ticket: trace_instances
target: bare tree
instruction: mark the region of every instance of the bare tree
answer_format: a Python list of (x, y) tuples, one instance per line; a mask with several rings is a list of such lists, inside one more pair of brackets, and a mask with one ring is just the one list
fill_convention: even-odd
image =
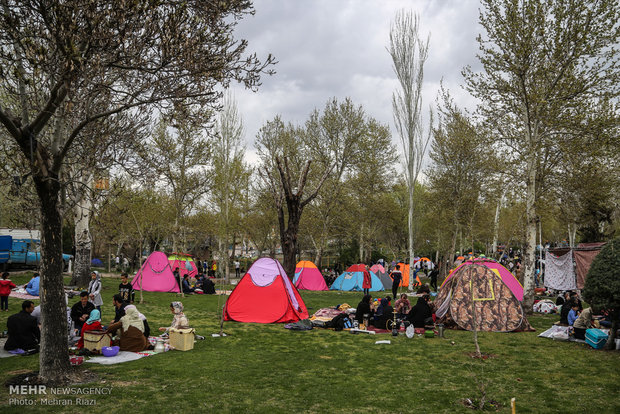
[[(203, 114), (206, 107), (218, 106), (219, 98), (216, 87), (227, 86), (232, 79), (242, 82), (249, 88), (258, 88), (261, 76), (274, 61), (270, 56), (262, 63), (255, 55), (245, 56), (247, 42), (234, 39), (233, 30), (238, 19), (253, 11), (250, 1), (238, 0), (217, 3), (190, 0), (182, 2), (138, 2), (127, 0), (103, 1), (3, 0), (0, 6), (0, 95), (7, 98), (0, 103), (0, 123), (19, 149), (30, 170), (41, 207), (42, 261), (41, 269), (42, 329), (39, 373), (43, 381), (60, 382), (68, 380), (69, 366), (62, 269), (61, 216), (59, 196), (63, 187), (62, 170), (71, 149), (97, 138), (85, 134), (85, 128), (98, 120), (129, 111), (135, 117), (149, 117), (155, 105), (162, 111), (168, 111), (173, 103)], [(88, 99), (100, 99), (101, 105), (85, 105)], [(66, 114), (72, 122), (68, 128), (62, 117)]]
[[(412, 12), (401, 10), (397, 14), (391, 26), (390, 33), (390, 45), (389, 52), (392, 58), (394, 70), (397, 76), (401, 89), (394, 92), (392, 102), (394, 119), (397, 131), (400, 137), (404, 153), (405, 175), (408, 188), (408, 240), (409, 262), (413, 267), (414, 257), (414, 190), (431, 137), (431, 128), (425, 137), (421, 115), (422, 101), (423, 67), (428, 55), (429, 40), (423, 41), (419, 34), (419, 17)], [(413, 278), (409, 278), (409, 291), (413, 291)]]

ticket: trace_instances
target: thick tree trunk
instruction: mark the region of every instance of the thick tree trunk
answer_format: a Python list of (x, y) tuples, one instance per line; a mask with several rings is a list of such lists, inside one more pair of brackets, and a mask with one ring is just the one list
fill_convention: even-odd
[(66, 305), (62, 272), (63, 268), (62, 253), (62, 219), (59, 209), (59, 200), (60, 186), (58, 181), (47, 177), (43, 178), (35, 175), (34, 179), (36, 188), (41, 204), (42, 235), (41, 246), (41, 283), (40, 287), (41, 309), (41, 324), (42, 328), (39, 360), (40, 364), (39, 375), (43, 381), (54, 383), (61, 383), (68, 379), (70, 368), (68, 349), (66, 310)]
[(283, 259), (283, 267), (288, 277), (292, 280), (294, 277), (294, 273), (296, 264), (297, 244), (297, 237), (301, 212), (299, 205), (293, 206), (289, 203), (288, 209), (289, 217), (286, 229), (284, 233), (284, 240), (282, 241)]
[(526, 242), (523, 257), (522, 269), (523, 271), (524, 301), (523, 305), (526, 313), (531, 314), (533, 311), (533, 304), (535, 297), (534, 285), (535, 267), (535, 251), (537, 230), (536, 197), (536, 188), (537, 176), (536, 159), (532, 156), (528, 161), (528, 175), (526, 185)]
[(89, 195), (84, 195), (76, 204), (74, 208), (75, 236), (75, 247), (76, 247), (74, 272), (72, 277), (71, 284), (83, 288), (88, 286), (90, 280), (91, 264), (91, 251), (92, 247), (91, 236), (89, 229), (90, 220), (90, 216), (92, 205)]

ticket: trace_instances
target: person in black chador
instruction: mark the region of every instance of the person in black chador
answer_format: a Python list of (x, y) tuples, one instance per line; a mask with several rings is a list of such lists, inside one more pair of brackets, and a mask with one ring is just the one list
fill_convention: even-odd
[(360, 325), (364, 323), (364, 314), (367, 314), (369, 320), (373, 316), (374, 310), (371, 304), (372, 297), (368, 294), (363, 296), (362, 300), (360, 302), (357, 306), (355, 319), (359, 322)]
[(388, 297), (381, 299), (380, 304), (375, 312), (374, 321), (374, 327), (381, 329), (388, 329), (387, 322), (388, 320), (392, 320), (394, 317), (394, 312), (393, 308), (390, 304), (391, 299), (388, 295)]
[(437, 290), (437, 280), (439, 272), (438, 268), (435, 268), (431, 271), (430, 276), (430, 288), (431, 286), (436, 293)]
[(7, 321), (8, 338), (3, 348), (8, 351), (12, 350), (21, 349), (25, 351), (38, 352), (40, 339), (40, 332), (36, 318), (31, 315), (35, 307), (32, 301), (27, 300), (22, 303), (22, 311), (9, 317)]
[(393, 281), (392, 285), (392, 289), (393, 297), (396, 298), (398, 292), (398, 288), (402, 280), (402, 274), (400, 270), (400, 264), (397, 264), (395, 268), (390, 275)]
[(407, 317), (407, 320), (417, 328), (423, 328), (426, 326), (434, 324), (432, 317), (432, 311), (429, 304), (430, 296), (431, 295), (425, 294), (419, 298), (415, 306), (412, 308)]

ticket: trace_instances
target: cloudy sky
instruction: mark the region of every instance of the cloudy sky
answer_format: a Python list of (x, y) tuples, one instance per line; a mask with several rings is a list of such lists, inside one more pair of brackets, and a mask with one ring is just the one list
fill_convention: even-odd
[(388, 51), (390, 23), (399, 9), (412, 10), (420, 15), (421, 23), (421, 35), (430, 37), (429, 56), (425, 65), (424, 106), (433, 104), (442, 78), (459, 106), (472, 108), (475, 102), (462, 88), (461, 70), (465, 65), (478, 66), (475, 56), (478, 48), (475, 38), (480, 31), (478, 23), (479, 0), (254, 0), (256, 15), (247, 17), (237, 26), (237, 36), (249, 40), (248, 50), (257, 52), (260, 58), (272, 53), (278, 61), (275, 75), (263, 78), (263, 83), (258, 92), (252, 93), (238, 86), (232, 88), (246, 128), (247, 158), (252, 163), (255, 159), (253, 143), (259, 127), (279, 114), (286, 123), (302, 124), (314, 108), (322, 109), (329, 98), (336, 97), (341, 100), (349, 96), (355, 104), (361, 104), (369, 115), (390, 126), (394, 143), (399, 143), (392, 121), (391, 95), (398, 86)]

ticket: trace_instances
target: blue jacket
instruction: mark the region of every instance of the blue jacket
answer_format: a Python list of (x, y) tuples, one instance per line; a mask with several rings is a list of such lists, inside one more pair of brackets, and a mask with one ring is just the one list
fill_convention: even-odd
[(26, 290), (30, 295), (35, 296), (39, 296), (39, 288), (40, 278), (41, 277), (37, 276), (29, 282), (27, 286), (26, 285)]
[[(568, 314), (567, 320), (569, 325), (572, 326), (579, 315), (578, 314), (575, 310), (571, 309)], [(565, 306), (567, 305), (562, 305)]]

